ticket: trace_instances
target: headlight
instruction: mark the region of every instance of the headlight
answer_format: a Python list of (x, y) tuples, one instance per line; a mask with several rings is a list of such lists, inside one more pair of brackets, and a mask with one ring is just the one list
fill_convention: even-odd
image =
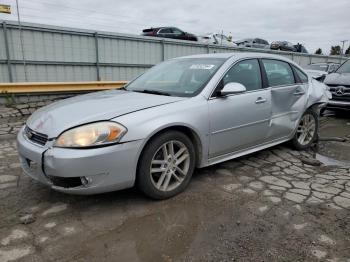
[(114, 122), (106, 122), (101, 122), (89, 124), (74, 128), (66, 131), (59, 136), (54, 145), (54, 146), (59, 147), (66, 147), (79, 148), (95, 146), (110, 144), (118, 142), (126, 132), (128, 130), (123, 126)]

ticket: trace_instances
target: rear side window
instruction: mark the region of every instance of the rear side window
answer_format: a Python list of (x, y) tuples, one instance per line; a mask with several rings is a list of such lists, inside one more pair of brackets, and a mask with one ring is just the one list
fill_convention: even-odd
[(301, 70), (296, 67), (293, 66), (294, 69), (296, 73), (299, 78), (301, 83), (306, 83), (308, 82), (308, 78), (306, 74), (301, 71)]
[(227, 83), (234, 82), (239, 83), (245, 86), (247, 90), (247, 91), (251, 91), (261, 89), (262, 87), (262, 83), (260, 69), (259, 64), (257, 59), (248, 59), (250, 60), (246, 60), (239, 62), (232, 67), (226, 74), (223, 79), (223, 85), (226, 85)]
[(273, 60), (263, 59), (262, 62), (267, 75), (268, 83), (270, 87), (287, 85), (291, 85), (295, 83), (293, 72), (289, 64), (286, 62), (281, 61), (277, 60)]

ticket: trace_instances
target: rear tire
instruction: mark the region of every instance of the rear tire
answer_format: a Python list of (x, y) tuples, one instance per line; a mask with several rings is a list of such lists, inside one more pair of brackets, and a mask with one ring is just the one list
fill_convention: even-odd
[(294, 147), (298, 150), (304, 150), (308, 148), (317, 140), (318, 136), (318, 117), (317, 113), (310, 109), (308, 109), (303, 115), (299, 123), (295, 134), (292, 140), (292, 143)]
[(170, 198), (182, 192), (188, 185), (193, 173), (195, 166), (195, 149), (190, 139), (184, 134), (178, 131), (168, 131), (153, 138), (146, 146), (141, 155), (139, 162), (137, 176), (137, 184), (139, 189), (149, 197), (158, 200)]

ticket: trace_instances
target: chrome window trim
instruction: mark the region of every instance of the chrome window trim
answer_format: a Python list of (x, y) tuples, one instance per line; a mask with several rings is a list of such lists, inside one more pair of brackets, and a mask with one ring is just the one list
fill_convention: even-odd
[(270, 87), (266, 88), (262, 88), (258, 90), (253, 90), (247, 91), (242, 93), (234, 94), (227, 95), (223, 97), (219, 97), (215, 96), (209, 98), (208, 100), (220, 99), (224, 99), (232, 96), (237, 96), (247, 94), (258, 92), (265, 91), (267, 91), (271, 89)]

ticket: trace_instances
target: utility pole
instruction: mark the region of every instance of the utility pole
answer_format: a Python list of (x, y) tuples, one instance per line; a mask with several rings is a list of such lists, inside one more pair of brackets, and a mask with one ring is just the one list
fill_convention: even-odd
[(343, 57), (344, 53), (344, 48), (345, 42), (348, 42), (348, 40), (343, 40), (339, 42), (342, 42), (342, 48), (341, 53), (341, 57)]
[(22, 56), (23, 65), (24, 69), (25, 80), (27, 83), (28, 79), (26, 64), (26, 60), (25, 55), (24, 44), (22, 32), (22, 28), (21, 24), (19, 8), (18, 0), (16, 0), (17, 17), (18, 21), (19, 31), (20, 41)]

